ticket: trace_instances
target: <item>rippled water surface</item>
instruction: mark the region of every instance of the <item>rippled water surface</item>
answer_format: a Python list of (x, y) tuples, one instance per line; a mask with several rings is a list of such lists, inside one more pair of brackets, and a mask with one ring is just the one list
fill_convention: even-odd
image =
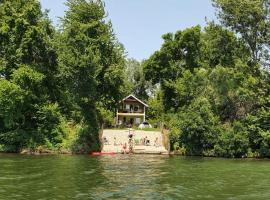
[(178, 157), (139, 155), (124, 155), (97, 157), (85, 156), (31, 156), (9, 155), (1, 154), (0, 159), (0, 200), (21, 199), (33, 200), (42, 199), (141, 199), (250, 199), (270, 199), (270, 160), (254, 160), (206, 158), (186, 157)]

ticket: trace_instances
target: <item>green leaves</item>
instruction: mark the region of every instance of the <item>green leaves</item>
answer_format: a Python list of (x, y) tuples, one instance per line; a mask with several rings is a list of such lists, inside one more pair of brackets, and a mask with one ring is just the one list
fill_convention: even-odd
[[(203, 152), (211, 150), (217, 142), (218, 137), (220, 133), (219, 122), (218, 117), (214, 115), (210, 104), (206, 98), (198, 98), (182, 110), (176, 114), (176, 120), (171, 122), (171, 126), (177, 128), (178, 132), (178, 141), (180, 141), (182, 147), (184, 147), (189, 155), (203, 155)], [(177, 136), (175, 128), (174, 131), (174, 138)]]
[(0, 79), (0, 130), (0, 134), (7, 129), (18, 128), (20, 123), (23, 119), (23, 114), (22, 112), (24, 100), (24, 92), (20, 87), (15, 84), (3, 79)]
[(269, 19), (269, 2), (262, 0), (213, 0), (214, 4), (218, 11), (218, 16), (221, 21), (223, 25), (240, 34), (243, 39), (248, 46), (250, 51), (252, 55), (252, 59), (256, 62), (262, 60), (262, 50), (266, 47), (264, 46), (268, 43), (270, 22)]
[[(0, 5), (0, 60), (1, 88), (0, 97), (1, 101), (0, 128), (0, 143), (13, 151), (19, 151), (31, 143), (31, 145), (35, 144), (36, 146), (45, 143), (40, 132), (41, 125), (38, 121), (39, 116), (38, 111), (45, 105), (53, 105), (57, 98), (57, 90), (56, 79), (57, 71), (56, 54), (51, 41), (54, 31), (45, 13), (42, 13), (40, 4), (37, 0), (23, 1), (3, 1)], [(48, 130), (52, 131), (49, 126)], [(50, 118), (48, 114), (46, 117)]]
[(92, 150), (98, 150), (99, 146), (99, 142), (98, 129), (103, 122), (111, 123), (111, 113), (116, 107), (119, 101), (125, 94), (127, 90), (125, 85), (126, 81), (123, 51), (121, 46), (116, 39), (110, 24), (105, 21), (106, 15), (102, 1), (69, 0), (67, 3), (68, 9), (65, 16), (62, 20), (61, 32), (59, 32), (55, 41), (59, 58), (60, 72), (59, 78), (63, 83), (64, 93), (68, 98), (70, 113), (77, 113), (69, 116), (81, 122), (83, 126), (73, 147), (76, 152), (82, 152), (86, 153)]
[(65, 136), (61, 126), (62, 117), (59, 106), (55, 103), (56, 104), (47, 104), (43, 105), (39, 108), (37, 112), (38, 130), (37, 134), (35, 134), (35, 141), (39, 141), (40, 143), (44, 143), (47, 139), (51, 144), (55, 145), (62, 142), (62, 141), (64, 137)]
[(247, 157), (248, 153), (249, 143), (246, 128), (239, 122), (235, 122), (232, 127), (228, 127), (225, 129), (223, 129), (223, 131), (219, 138), (217, 143), (214, 147), (214, 151), (216, 156), (229, 157)]
[(201, 26), (196, 26), (182, 31), (178, 31), (177, 33), (173, 34), (170, 33), (163, 36), (164, 42), (160, 50), (155, 52), (149, 59), (145, 61), (144, 66), (144, 72), (147, 80), (151, 80), (154, 84), (159, 83), (163, 84), (163, 80), (171, 79), (174, 80), (180, 75), (178, 71), (182, 68), (192, 70), (197, 67), (198, 67), (200, 60), (201, 33)]
[(44, 81), (45, 75), (34, 70), (30, 67), (26, 66), (22, 66), (13, 72), (12, 77), (13, 82), (20, 86), (26, 90), (29, 89), (29, 90), (41, 88), (42, 84), (43, 79)]
[(236, 36), (234, 33), (221, 26), (211, 22), (205, 28), (205, 32), (202, 36), (202, 49), (201, 58), (203, 62), (210, 67), (214, 67), (220, 65), (226, 67), (234, 67), (236, 60), (240, 58), (243, 61), (248, 60), (249, 56), (249, 51), (245, 44), (240, 40)]
[[(63, 142), (68, 143), (75, 152), (84, 153), (99, 149), (98, 130), (102, 123), (113, 124), (113, 112), (121, 98), (131, 91), (143, 99), (154, 96), (149, 102), (148, 114), (154, 122), (165, 121), (171, 130), (171, 144), (177, 148), (185, 149), (188, 154), (195, 155), (227, 156), (236, 157), (246, 156), (250, 152), (260, 156), (269, 156), (269, 134), (270, 78), (269, 72), (263, 70), (260, 61), (266, 61), (269, 42), (269, 2), (261, 0), (214, 0), (222, 26), (211, 22), (203, 29), (199, 26), (163, 35), (163, 46), (146, 60), (141, 63), (131, 60), (125, 60), (123, 47), (115, 37), (111, 23), (107, 21), (103, 2), (99, 0), (68, 0), (66, 13), (59, 31), (55, 31), (46, 13), (42, 13), (38, 0), (11, 0), (3, 0), (0, 4), (0, 144), (13, 151), (19, 151), (23, 148), (28, 147), (34, 150), (41, 144), (51, 148), (60, 147)], [(71, 132), (68, 121), (79, 125), (80, 129), (73, 130), (73, 142), (66, 142), (68, 137), (66, 132)]]
[[(163, 35), (163, 43), (159, 51), (154, 52), (144, 63), (144, 71), (146, 79), (151, 80), (153, 84), (160, 84), (161, 99), (157, 101), (156, 96), (150, 101), (154, 108), (149, 108), (151, 115), (165, 121), (171, 131), (171, 144), (185, 149), (188, 154), (215, 156), (239, 157), (251, 155), (268, 156), (270, 152), (266, 150), (269, 145), (267, 129), (263, 128), (267, 119), (265, 112), (263, 117), (257, 111), (269, 106), (270, 91), (269, 82), (269, 71), (265, 70), (268, 57), (264, 55), (268, 51), (269, 39), (269, 2), (261, 0), (213, 0), (218, 12), (221, 25), (209, 22), (203, 30), (198, 26)], [(251, 115), (256, 122), (247, 122)], [(157, 109), (157, 104), (161, 109)]]
[(4, 1), (0, 7), (0, 44), (1, 48), (0, 55), (1, 59), (0, 63), (4, 65), (0, 72), (3, 75), (8, 79), (14, 70), (22, 64), (30, 65), (41, 72), (47, 71), (43, 67), (50, 68), (55, 64), (55, 57), (50, 47), (50, 39), (53, 32), (52, 27), (46, 17), (46, 14), (41, 13), (40, 4), (35, 0), (28, 1)]

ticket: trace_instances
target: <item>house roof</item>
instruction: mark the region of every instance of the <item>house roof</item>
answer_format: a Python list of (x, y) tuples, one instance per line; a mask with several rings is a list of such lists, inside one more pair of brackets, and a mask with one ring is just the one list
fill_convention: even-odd
[(148, 105), (133, 95), (130, 95), (126, 97), (121, 101), (124, 101), (131, 97), (133, 98), (142, 104), (147, 107), (150, 107)]

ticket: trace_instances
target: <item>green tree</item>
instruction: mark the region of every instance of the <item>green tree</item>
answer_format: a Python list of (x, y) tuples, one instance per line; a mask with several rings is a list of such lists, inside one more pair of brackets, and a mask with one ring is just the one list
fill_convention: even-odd
[(248, 115), (244, 120), (244, 124), (247, 128), (248, 137), (249, 141), (249, 145), (253, 154), (256, 156), (261, 157), (270, 157), (270, 133), (269, 131), (270, 127), (269, 123), (270, 117), (270, 113), (269, 108), (261, 108), (261, 109), (252, 114)]
[(209, 75), (210, 83), (213, 90), (212, 98), (216, 113), (221, 117), (219, 118), (224, 122), (232, 121), (242, 119), (260, 104), (257, 93), (257, 90), (259, 82), (257, 78), (250, 71), (248, 66), (239, 61), (236, 63), (234, 68), (226, 68), (218, 65), (215, 69), (213, 69)]
[[(52, 39), (54, 35), (54, 30), (46, 14), (41, 11), (40, 3), (36, 0), (22, 1), (24, 0), (12, 1), (3, 0), (0, 4), (0, 76), (4, 81), (1, 80), (0, 87), (5, 91), (15, 91), (9, 94), (18, 94), (16, 98), (9, 96), (8, 106), (12, 106), (13, 117), (12, 118), (6, 113), (0, 117), (1, 124), (0, 137), (7, 140), (1, 140), (1, 144), (6, 146), (11, 151), (18, 151), (32, 144), (38, 145), (44, 143), (47, 136), (43, 135), (40, 131), (39, 117), (38, 112), (46, 105), (54, 104), (58, 98), (58, 91), (56, 73), (57, 75), (57, 56), (52, 44)], [(1, 93), (1, 99), (6, 99), (6, 93)], [(7, 120), (14, 123), (7, 123)], [(48, 127), (48, 132), (52, 131)], [(21, 99), (18, 104), (18, 98)], [(43, 116), (45, 119), (47, 116)]]
[(0, 79), (0, 144), (4, 144), (6, 149), (10, 151), (16, 151), (20, 149), (26, 143), (24, 136), (25, 132), (21, 128), (21, 124), (23, 124), (25, 117), (24, 119), (23, 107), (25, 95), (24, 97), (24, 91), (20, 87), (15, 84), (3, 79)]
[(150, 98), (148, 102), (149, 107), (147, 111), (147, 118), (150, 119), (150, 123), (153, 123), (158, 125), (160, 122), (164, 122), (164, 116), (165, 112), (164, 107), (164, 95), (162, 91), (160, 90), (158, 90), (153, 97)]
[(175, 80), (181, 73), (181, 68), (192, 70), (198, 66), (200, 62), (200, 52), (201, 42), (200, 44), (201, 36), (201, 29), (199, 25), (194, 27), (190, 28), (183, 31), (179, 31), (175, 34), (169, 33), (163, 35), (164, 42), (160, 50), (155, 52), (152, 56), (144, 62), (144, 70), (145, 76), (147, 80), (151, 80), (153, 84), (159, 83), (163, 86), (163, 80), (169, 80), (167, 79)]
[(242, 38), (248, 46), (252, 56), (253, 61), (257, 62), (261, 60), (264, 50), (267, 50), (266, 45), (267, 43), (269, 46), (269, 31), (270, 25), (269, 16), (270, 2), (267, 0), (213, 0), (214, 5), (218, 11), (218, 16), (224, 26), (229, 28), (235, 32), (240, 34)]
[(214, 147), (214, 153), (216, 156), (227, 157), (247, 157), (248, 153), (249, 142), (248, 141), (247, 130), (241, 122), (237, 122), (233, 123), (232, 127), (227, 127), (223, 130), (221, 135), (219, 136), (217, 144)]
[(201, 60), (205, 66), (214, 67), (220, 65), (226, 67), (234, 67), (237, 59), (241, 59), (241, 61), (248, 60), (249, 56), (249, 51), (243, 41), (239, 40), (234, 33), (211, 21), (205, 28), (204, 33), (202, 36), (202, 45)]
[(100, 126), (99, 122), (103, 122), (103, 113), (110, 111), (114, 111), (119, 101), (126, 93), (126, 81), (123, 51), (122, 47), (114, 36), (111, 24), (105, 21), (106, 15), (102, 1), (70, 0), (66, 4), (68, 8), (65, 16), (62, 20), (62, 24), (57, 41), (58, 55), (59, 53), (60, 76), (63, 81), (65, 87), (64, 92), (69, 98), (72, 105), (78, 105), (74, 107), (79, 113), (79, 119), (83, 124), (78, 140), (77, 144), (82, 145), (80, 148), (73, 148), (80, 152), (88, 152), (91, 150), (98, 150), (98, 145), (99, 141), (98, 132)]
[(209, 151), (213, 149), (218, 140), (217, 140), (220, 133), (219, 121), (217, 116), (215, 116), (213, 112), (210, 104), (206, 98), (200, 97), (194, 100), (190, 106), (184, 107), (181, 111), (176, 114), (176, 120), (173, 121), (171, 125), (174, 131), (171, 140), (174, 142), (179, 141), (182, 147), (186, 149), (188, 155), (209, 155)]
[[(152, 117), (160, 117), (171, 130), (171, 146), (184, 148), (187, 154), (196, 155), (240, 157), (250, 155), (250, 147), (254, 154), (258, 154), (264, 156), (268, 155), (268, 132), (260, 128), (258, 124), (254, 125), (250, 122), (253, 132), (253, 137), (258, 138), (256, 145), (251, 143), (250, 134), (252, 135), (250, 129), (246, 129), (244, 121), (251, 115), (257, 119), (257, 110), (263, 107), (269, 107), (269, 72), (262, 70), (259, 62), (250, 62), (253, 58), (248, 44), (234, 32), (212, 22), (211, 22), (201, 31), (197, 26), (183, 31), (179, 31), (175, 34), (167, 34), (163, 36), (164, 42), (160, 50), (154, 53), (149, 59), (144, 62), (144, 70), (145, 76), (154, 83), (160, 83), (160, 92), (162, 96), (159, 100), (155, 97), (149, 101), (151, 106), (149, 110)], [(194, 53), (188, 54), (188, 49), (193, 49)], [(253, 66), (254, 70), (250, 70), (250, 66)], [(162, 110), (156, 108), (159, 105)], [(157, 111), (162, 113), (157, 115)]]
[(143, 100), (148, 100), (149, 96), (151, 96), (156, 89), (156, 87), (151, 84), (151, 81), (147, 81), (143, 72), (143, 62), (144, 61), (140, 62), (134, 59), (127, 59), (126, 64), (126, 71), (129, 83), (130, 83), (131, 91), (135, 96)]

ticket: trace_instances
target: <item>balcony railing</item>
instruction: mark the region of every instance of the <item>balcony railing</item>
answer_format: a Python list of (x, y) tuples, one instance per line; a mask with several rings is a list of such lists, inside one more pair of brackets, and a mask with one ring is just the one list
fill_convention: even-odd
[(143, 113), (145, 112), (141, 109), (135, 110), (137, 111), (130, 109), (132, 110), (128, 109), (120, 109), (119, 108), (118, 113)]

